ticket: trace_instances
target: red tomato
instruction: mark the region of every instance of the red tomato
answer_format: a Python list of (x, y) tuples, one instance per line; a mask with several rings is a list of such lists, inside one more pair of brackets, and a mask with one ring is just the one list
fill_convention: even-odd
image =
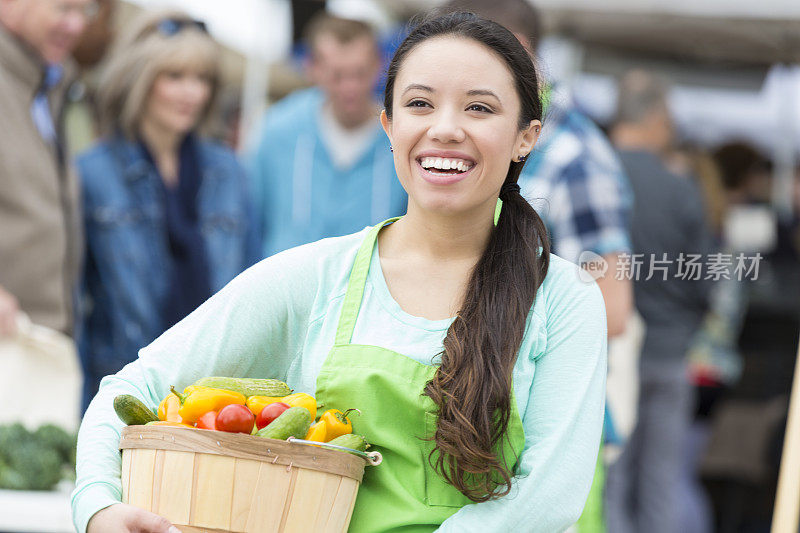
[(291, 407), (287, 404), (282, 402), (277, 402), (266, 405), (261, 411), (256, 419), (256, 426), (260, 429), (268, 425), (285, 411)]
[(212, 410), (206, 413), (199, 417), (195, 424), (195, 427), (201, 429), (216, 430), (216, 423), (217, 411)]
[(216, 420), (216, 429), (220, 431), (244, 433), (250, 434), (252, 430), (255, 418), (251, 411), (245, 405), (231, 404), (222, 408), (217, 415)]

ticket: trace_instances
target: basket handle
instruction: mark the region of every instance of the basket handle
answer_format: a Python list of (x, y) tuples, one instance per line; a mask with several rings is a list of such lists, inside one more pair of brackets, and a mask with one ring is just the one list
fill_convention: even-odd
[(382, 456), (379, 451), (365, 452), (354, 449), (322, 442), (310, 441), (296, 438), (293, 436), (289, 436), (286, 442), (309, 445), (313, 445), (348, 452), (363, 457), (369, 465), (376, 466), (382, 463)]

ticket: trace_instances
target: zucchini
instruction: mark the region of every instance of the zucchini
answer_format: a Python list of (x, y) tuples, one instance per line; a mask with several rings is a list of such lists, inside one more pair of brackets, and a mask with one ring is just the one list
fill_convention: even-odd
[(127, 425), (143, 425), (153, 421), (158, 421), (158, 417), (140, 400), (133, 395), (125, 394), (116, 396), (114, 400), (114, 409), (119, 418)]
[(299, 439), (303, 439), (307, 433), (312, 422), (312, 417), (310, 411), (304, 407), (296, 406), (288, 409), (282, 413), (273, 421), (268, 425), (257, 432), (256, 436), (281, 440), (286, 440), (288, 437), (293, 436)]
[(219, 377), (205, 377), (195, 382), (194, 385), (238, 392), (247, 397), (252, 396), (262, 396), (281, 397), (289, 395), (292, 391), (287, 384), (281, 381), (273, 379), (241, 378)]
[(328, 442), (328, 444), (336, 445), (360, 451), (365, 451), (370, 446), (363, 436), (355, 434), (344, 434)]

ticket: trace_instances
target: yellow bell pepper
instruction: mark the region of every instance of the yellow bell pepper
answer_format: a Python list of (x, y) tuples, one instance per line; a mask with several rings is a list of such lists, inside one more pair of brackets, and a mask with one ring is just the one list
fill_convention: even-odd
[(171, 391), (181, 400), (181, 406), (179, 410), (179, 414), (182, 422), (186, 423), (193, 424), (204, 414), (210, 411), (218, 411), (227, 405), (234, 404), (246, 405), (246, 397), (241, 393), (230, 391), (196, 386), (186, 387), (184, 394), (179, 393), (171, 386)]
[(305, 437), (305, 440), (320, 442), (326, 442), (330, 439), (327, 438), (327, 431), (326, 422), (322, 420), (313, 423), (310, 427)]
[(268, 405), (272, 403), (283, 401), (283, 397), (254, 396), (249, 396), (246, 401), (246, 405), (251, 411), (255, 416), (258, 416), (263, 408)]
[(279, 400), (292, 407), (298, 406), (307, 408), (311, 414), (311, 419), (316, 420), (317, 402), (315, 398), (305, 393), (295, 393), (284, 397)]
[(352, 433), (352, 424), (346, 415), (352, 411), (357, 411), (360, 415), (360, 410), (356, 409), (348, 409), (343, 413), (335, 408), (327, 411), (321, 416), (320, 421), (326, 423), (328, 441), (332, 440), (343, 435)]
[[(195, 391), (200, 390), (204, 390), (211, 389), (210, 387), (201, 386), (197, 385), (192, 385), (185, 387), (183, 391), (183, 394), (188, 395)], [(214, 390), (226, 390), (224, 389), (212, 389)], [(232, 391), (226, 391), (229, 392), (234, 392)]]
[(181, 419), (179, 414), (180, 404), (180, 398), (174, 394), (170, 393), (162, 400), (163, 401), (159, 404), (157, 413), (159, 420), (180, 423)]

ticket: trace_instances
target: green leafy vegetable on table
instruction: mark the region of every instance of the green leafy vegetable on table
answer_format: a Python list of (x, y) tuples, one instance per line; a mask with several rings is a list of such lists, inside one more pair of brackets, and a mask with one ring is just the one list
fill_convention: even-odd
[(62, 478), (70, 478), (74, 477), (76, 437), (57, 426), (50, 424), (44, 425), (31, 432), (20, 423), (7, 425), (0, 425), (0, 489), (29, 490), (51, 490)]

